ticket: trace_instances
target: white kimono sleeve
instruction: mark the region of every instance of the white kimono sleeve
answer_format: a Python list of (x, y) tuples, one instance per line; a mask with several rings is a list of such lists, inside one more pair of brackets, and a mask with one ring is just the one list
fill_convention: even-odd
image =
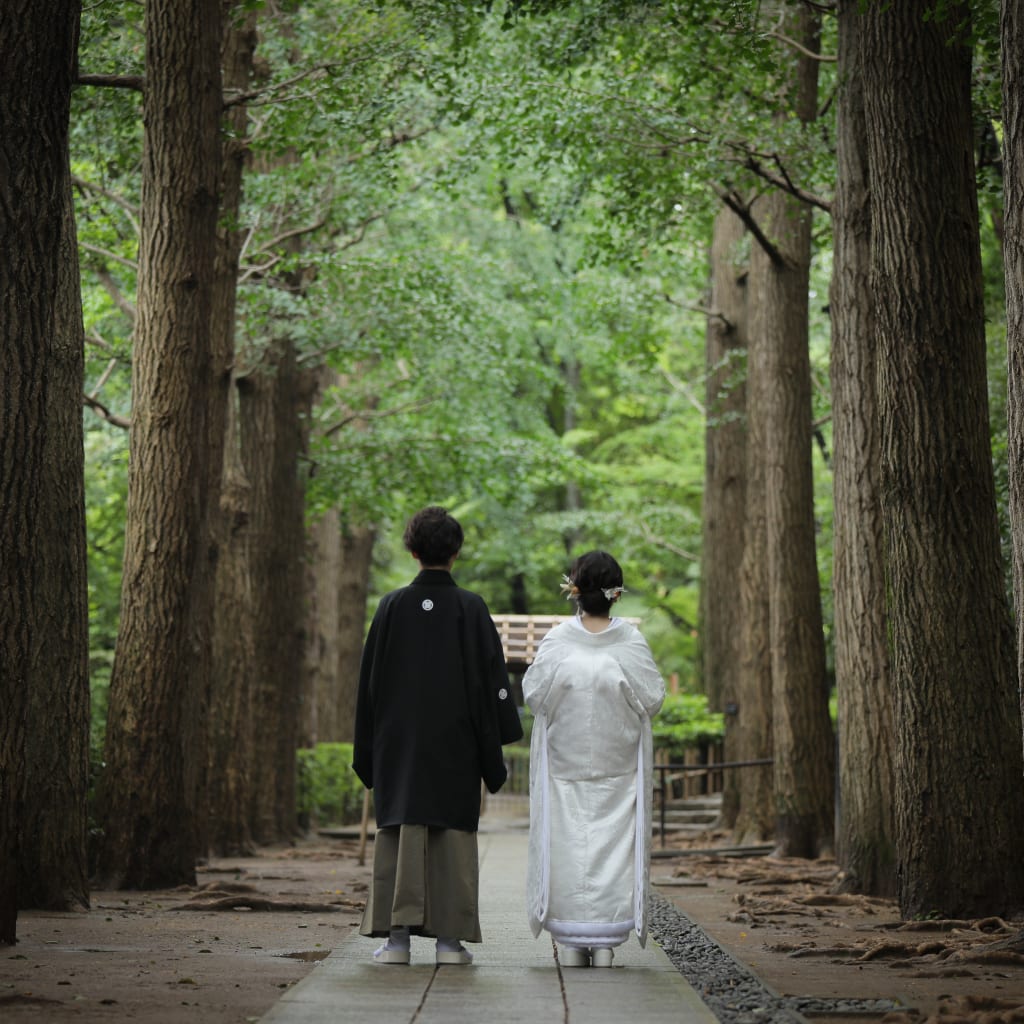
[(560, 659), (556, 652), (562, 645), (550, 633), (541, 641), (533, 662), (524, 675), (522, 683), (525, 702), (534, 715), (530, 749), (530, 821), (527, 881), (527, 909), (529, 924), (535, 938), (539, 935), (547, 916), (550, 888), (550, 809), (548, 787), (546, 700), (550, 695), (557, 665)]

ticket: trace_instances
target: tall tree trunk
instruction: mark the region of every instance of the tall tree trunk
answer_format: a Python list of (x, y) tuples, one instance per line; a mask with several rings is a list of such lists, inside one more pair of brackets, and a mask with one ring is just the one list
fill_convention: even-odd
[[(773, 757), (772, 712), (772, 679), (766, 509), (766, 421), (768, 394), (768, 336), (761, 323), (763, 309), (752, 272), (748, 289), (748, 347), (746, 393), (746, 482), (742, 555), (740, 571), (740, 653), (737, 706), (734, 727), (742, 760), (759, 760)], [(754, 766), (738, 769), (739, 807), (733, 831), (736, 844), (761, 843), (771, 836), (775, 823), (772, 767)]]
[[(251, 753), (249, 688), (253, 664), (251, 632), (244, 629), (252, 582), (248, 575), (248, 481), (240, 462), (232, 371), (234, 361), (238, 271), (243, 232), (239, 226), (247, 148), (248, 112), (245, 104), (233, 103), (226, 114), (228, 130), (223, 149), (211, 333), (213, 370), (208, 385), (208, 433), (207, 566), (204, 575), (212, 596), (208, 660), (210, 670), (200, 675), (207, 680), (207, 767), (202, 805), (205, 830), (199, 848), (211, 848), (220, 855), (242, 854), (251, 849), (246, 801)], [(235, 0), (224, 0), (224, 38), (221, 63), (224, 94), (229, 100), (250, 88), (257, 37), (257, 11), (240, 9)]]
[[(329, 509), (310, 527), (308, 543), (307, 598), (309, 602), (307, 637), (307, 673), (311, 698), (305, 714), (307, 735), (320, 742), (352, 742), (354, 738), (354, 715), (361, 657), (366, 628), (366, 614), (375, 532), (371, 526), (356, 525), (343, 521), (337, 509)], [(313, 402), (330, 389), (341, 408), (345, 408), (341, 395), (352, 380), (325, 365), (310, 373), (316, 384)]]
[(354, 738), (355, 708), (362, 648), (366, 631), (367, 610), (375, 535), (374, 528), (367, 526), (343, 525), (341, 569), (339, 578), (338, 621), (338, 659), (336, 703), (336, 740), (343, 742), (352, 742)]
[(219, 856), (245, 855), (253, 852), (250, 812), (254, 751), (253, 681), (257, 670), (254, 613), (256, 587), (253, 562), (252, 489), (243, 462), (240, 438), (237, 387), (232, 388), (229, 401), (220, 502), (221, 526), (215, 584), (215, 626), (213, 636), (213, 684), (211, 689), (207, 805), (207, 832), (211, 849)]
[(339, 738), (337, 721), (339, 613), (342, 544), (339, 511), (335, 508), (329, 508), (307, 527), (306, 583), (305, 588), (307, 597), (306, 660), (307, 690), (313, 696), (304, 708), (299, 738), (300, 747), (310, 747), (319, 742), (336, 742)]
[(898, 5), (870, 5), (865, 15), (865, 100), (872, 209), (872, 278), (878, 324), (882, 486), (893, 655), (892, 667), (896, 732), (896, 823), (898, 900), (904, 916), (973, 917), (1008, 913), (1024, 906), (1024, 863), (1019, 846), (1024, 829), (1024, 794), (1014, 638), (1003, 586), (988, 424), (983, 297), (971, 112), (971, 60), (967, 4), (952, 4), (943, 19), (935, 19), (930, 0), (912, 0)]
[(35, 510), (45, 542), (40, 545), (36, 566), (39, 608), (45, 636), (32, 672), (27, 728), (25, 817), (22, 830), (20, 906), (64, 911), (89, 906), (86, 844), (89, 773), (89, 649), (82, 398), (84, 374), (84, 336), (75, 220), (69, 170), (63, 190), (64, 210), (54, 324), (50, 340), (45, 467)]
[[(816, 565), (811, 426), (811, 396), (808, 339), (808, 304), (811, 216), (809, 207), (778, 189), (768, 193), (756, 204), (756, 215), (775, 252), (756, 246), (751, 257), (751, 286), (766, 353), (766, 373), (769, 384), (766, 417), (766, 510), (772, 671), (774, 775), (777, 850), (781, 855), (815, 857), (834, 849), (834, 758), (832, 729), (829, 717), (819, 579)], [(816, 116), (817, 61), (801, 55), (793, 57), (789, 102), (797, 117), (806, 124)], [(813, 54), (818, 50), (819, 16), (811, 7), (788, 7), (783, 32)]]
[(860, 40), (861, 6), (858, 0), (839, 0), (839, 88), (836, 101), (837, 135), (837, 179), (832, 211), (834, 250), (830, 305), (832, 320), (831, 382), (832, 388), (834, 523), (834, 640), (838, 715), (839, 795), (837, 854), (844, 875), (843, 890), (888, 897), (896, 895), (892, 752), (895, 747), (885, 605), (884, 546), (879, 474), (879, 427), (877, 410), (874, 305), (870, 281), (870, 199), (866, 158)]
[[(738, 702), (741, 627), (736, 596), (740, 589), (746, 490), (745, 364), (747, 341), (747, 263), (738, 264), (738, 247), (745, 236), (744, 224), (734, 212), (723, 206), (715, 218), (710, 258), (711, 268), (710, 312), (706, 334), (706, 383), (705, 476), (702, 519), (703, 527), (700, 626), (703, 682), (711, 709), (725, 713), (724, 760), (734, 761), (742, 758), (735, 712)], [(731, 828), (735, 822), (740, 800), (739, 777), (733, 771), (725, 775), (720, 827)]]
[[(1016, 610), (1018, 665), (1018, 679), (1024, 682), (1024, 11), (1017, 0), (1003, 0), (1001, 12), (1001, 35), (1003, 110), (1003, 174), (1005, 227), (1003, 247), (1007, 313), (1008, 373), (1008, 453), (1010, 488), (1010, 512), (1013, 547), (1013, 579)], [(1020, 688), (1021, 717), (1024, 722), (1024, 688)]]
[(257, 842), (275, 841), (293, 835), (296, 828), (295, 784), (304, 654), (303, 554), (304, 550), (303, 493), (299, 471), (299, 456), (305, 449), (300, 416), (312, 392), (297, 369), (294, 350), (289, 342), (275, 342), (250, 372), (240, 393), (242, 440), (247, 475), (252, 487), (252, 516), (255, 596), (254, 639), (256, 666), (253, 687), (254, 722), (251, 827)]
[(110, 688), (106, 757), (99, 802), (104, 832), (97, 865), (102, 878), (118, 886), (148, 888), (192, 882), (198, 848), (198, 783), (205, 761), (200, 703), (206, 695), (194, 671), (207, 620), (197, 601), (196, 579), (209, 568), (203, 543), (207, 404), (205, 398), (210, 372), (211, 301), (215, 251), (221, 98), (220, 65), (220, 0), (151, 0), (146, 11), (146, 82), (138, 312), (133, 360), (129, 479), (120, 626)]
[(30, 687), (40, 651), (52, 641), (52, 624), (43, 619), (37, 583), (38, 557), (61, 538), (46, 536), (47, 524), (37, 514), (37, 502), (48, 478), (51, 345), (62, 294), (62, 244), (69, 191), (68, 152), (70, 97), (75, 74), (80, 4), (75, 0), (12, 0), (0, 7), (0, 49), (4, 54), (4, 73), (0, 82), (0, 166), (0, 231), (6, 250), (0, 265), (0, 476), (0, 684), (0, 904), (0, 945), (15, 944), (20, 873), (19, 838), (25, 824), (26, 736)]

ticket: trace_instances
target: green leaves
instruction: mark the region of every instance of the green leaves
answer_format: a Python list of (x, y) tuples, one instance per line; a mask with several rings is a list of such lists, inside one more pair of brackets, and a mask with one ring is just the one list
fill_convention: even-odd
[(312, 748), (297, 750), (296, 810), (307, 826), (342, 825), (360, 821), (364, 787), (352, 769), (353, 748), (351, 743), (321, 743)]
[(672, 761), (682, 762), (686, 748), (696, 747), (699, 743), (720, 739), (724, 733), (724, 715), (708, 711), (707, 700), (703, 695), (669, 693), (666, 698), (661, 710), (653, 720), (654, 743), (659, 750), (667, 750)]
[[(333, 376), (310, 413), (307, 488), (310, 515), (336, 505), (348, 522), (373, 523), (381, 530), (379, 587), (390, 581), (393, 533), (416, 506), (440, 500), (460, 510), (468, 538), (459, 580), (484, 592), (495, 609), (567, 610), (552, 585), (575, 553), (606, 546), (628, 567), (632, 602), (665, 665), (692, 678), (705, 418), (702, 301), (714, 184), (749, 190), (766, 186), (749, 169), (750, 154), (778, 170), (781, 163), (807, 187), (828, 186), (828, 131), (812, 140), (799, 125), (773, 122), (779, 49), (757, 21), (757, 6), (739, 1), (650, 3), (313, 0), (260, 6), (257, 73), (247, 93), (225, 98), (246, 105), (244, 202), (237, 226), (245, 239), (238, 293), (238, 348), (254, 353), (289, 338), (304, 369), (327, 368)], [(89, 378), (116, 412), (127, 417), (141, 128), (138, 93), (90, 87), (77, 93), (74, 158), (77, 171), (87, 327), (91, 335)], [(92, 7), (84, 13), (82, 71), (142, 73), (141, 7), (119, 1)], [(123, 494), (123, 479), (104, 470), (99, 446), (89, 452), (97, 509)], [(123, 435), (93, 423), (112, 452), (123, 450)]]

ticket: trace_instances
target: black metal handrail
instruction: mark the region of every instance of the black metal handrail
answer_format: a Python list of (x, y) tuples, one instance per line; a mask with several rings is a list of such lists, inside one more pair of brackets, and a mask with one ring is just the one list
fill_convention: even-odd
[(695, 764), (655, 764), (654, 768), (660, 773), (658, 788), (660, 802), (659, 827), (661, 846), (665, 846), (665, 819), (667, 799), (666, 788), (667, 777), (668, 773), (689, 772), (697, 772), (708, 774), (721, 770), (757, 766), (768, 766), (774, 763), (772, 758), (764, 758), (741, 761)]

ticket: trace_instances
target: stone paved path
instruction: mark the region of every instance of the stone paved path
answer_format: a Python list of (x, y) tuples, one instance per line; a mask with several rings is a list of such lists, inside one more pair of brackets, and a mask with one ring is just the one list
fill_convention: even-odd
[(522, 1021), (531, 1024), (669, 1024), (715, 1024), (713, 1015), (652, 939), (643, 951), (634, 937), (617, 950), (613, 969), (561, 969), (547, 933), (534, 940), (524, 910), (526, 830), (500, 825), (480, 833), (482, 944), (471, 946), (476, 961), (470, 967), (434, 965), (434, 941), (413, 936), (411, 966), (380, 966), (370, 960), (379, 941), (353, 934), (285, 995), (262, 1020), (263, 1024), (393, 1024), (502, 1024)]

